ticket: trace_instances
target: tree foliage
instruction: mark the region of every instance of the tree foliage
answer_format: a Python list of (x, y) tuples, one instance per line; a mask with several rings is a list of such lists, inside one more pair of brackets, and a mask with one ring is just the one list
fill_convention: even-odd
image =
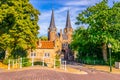
[(48, 37), (46, 36), (40, 36), (39, 39), (41, 39), (43, 41), (47, 41), (48, 39)]
[(25, 50), (31, 48), (35, 48), (35, 43), (37, 38), (39, 27), (37, 23), (38, 21), (38, 15), (40, 14), (39, 11), (34, 8), (29, 2), (29, 0), (1, 0), (0, 3), (0, 47), (4, 49), (6, 52), (6, 50), (10, 53), (19, 48), (21, 49), (22, 48)]
[[(91, 47), (90, 46), (92, 45), (92, 48), (95, 44), (94, 50), (93, 48), (91, 51), (98, 49), (99, 49), (99, 52), (98, 53), (102, 51), (103, 55), (102, 54), (104, 61), (107, 61), (108, 54), (107, 53), (107, 44), (110, 42), (112, 45), (112, 49), (113, 53), (119, 53), (120, 55), (120, 18), (119, 20), (120, 16), (120, 2), (116, 2), (112, 7), (109, 7), (107, 3), (107, 0), (105, 0), (101, 1), (102, 2), (96, 4), (96, 5), (89, 7), (81, 13), (78, 15), (76, 24), (78, 24), (78, 25), (82, 23), (83, 24), (87, 24), (88, 26), (88, 28), (86, 29), (78, 28), (74, 33), (73, 37), (73, 41), (71, 45), (72, 46), (74, 46), (74, 50), (76, 45), (77, 46), (80, 46), (77, 48), (76, 49), (80, 50), (80, 49), (85, 48), (86, 48), (87, 45), (89, 49), (88, 51), (90, 50)], [(86, 53), (87, 53), (85, 50), (86, 49), (82, 50), (80, 51), (82, 51)], [(88, 52), (88, 54), (89, 53), (91, 52)]]
[(85, 60), (87, 60), (89, 58), (93, 60), (103, 60), (101, 59), (102, 57), (101, 52), (102, 54), (101, 50), (100, 43), (96, 43), (92, 42), (89, 38), (90, 38), (90, 35), (88, 29), (86, 29), (86, 28), (82, 26), (78, 28), (74, 31), (73, 36), (73, 40), (71, 44), (71, 48), (76, 51), (78, 51), (77, 58), (78, 61)]

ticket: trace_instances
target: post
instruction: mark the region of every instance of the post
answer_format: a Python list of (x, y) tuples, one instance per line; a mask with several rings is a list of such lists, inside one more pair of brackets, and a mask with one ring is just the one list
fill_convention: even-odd
[(61, 68), (61, 58), (60, 60), (60, 70)]
[(44, 55), (43, 57), (43, 64), (42, 64), (44, 68)]
[(112, 50), (111, 46), (112, 48), (111, 43), (108, 43), (109, 54), (110, 62), (109, 61), (110, 65), (110, 72), (112, 72), (112, 68), (111, 59), (111, 48)]
[(55, 68), (55, 58), (54, 60), (54, 70)]
[(34, 66), (34, 57), (32, 55), (32, 66)]
[(17, 58), (16, 60), (16, 69), (17, 67)]
[(112, 68), (111, 61), (111, 48), (109, 48), (109, 52), (110, 62), (110, 72), (112, 72)]
[(22, 58), (20, 58), (20, 70), (22, 67)]
[(65, 69), (65, 61), (62, 61), (62, 69)]
[(65, 62), (65, 72), (66, 70), (66, 60)]
[(11, 62), (13, 62), (12, 65), (13, 70), (14, 68), (14, 60)]
[(8, 66), (8, 70), (10, 70), (10, 60), (9, 58)]

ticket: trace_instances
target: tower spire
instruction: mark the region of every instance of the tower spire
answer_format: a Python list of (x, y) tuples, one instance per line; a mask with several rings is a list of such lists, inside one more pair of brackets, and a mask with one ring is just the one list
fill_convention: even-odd
[(66, 28), (72, 28), (70, 19), (69, 10), (67, 12), (67, 19), (66, 24)]
[(57, 28), (55, 26), (54, 15), (54, 10), (52, 9), (51, 21), (50, 22), (49, 28)]
[(48, 40), (53, 41), (56, 39), (56, 31), (57, 29), (55, 25), (54, 16), (54, 12), (52, 8), (52, 12), (50, 24), (48, 30)]

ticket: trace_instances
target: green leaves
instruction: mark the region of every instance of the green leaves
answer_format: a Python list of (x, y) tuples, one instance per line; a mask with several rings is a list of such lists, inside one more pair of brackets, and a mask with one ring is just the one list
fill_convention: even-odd
[[(79, 49), (83, 51), (84, 52), (86, 52), (85, 49), (81, 49), (84, 48), (82, 47), (87, 48), (86, 46), (88, 46), (88, 49), (90, 49), (90, 45), (93, 44), (97, 46), (98, 44), (100, 48), (101, 46), (102, 48), (103, 44), (108, 44), (106, 43), (111, 42), (113, 47), (112, 48), (113, 51), (117, 53), (120, 52), (119, 49), (120, 51), (120, 45), (117, 43), (120, 43), (120, 2), (116, 2), (112, 7), (109, 7), (107, 3), (108, 1), (106, 0), (105, 0), (101, 1), (102, 2), (96, 4), (96, 5), (89, 7), (81, 13), (78, 15), (76, 24), (87, 24), (88, 26), (88, 28), (83, 30), (82, 31), (81, 27), (76, 30), (75, 31), (73, 35), (73, 41), (71, 45), (72, 47), (73, 45), (73, 49), (77, 50)], [(105, 46), (102, 51), (105, 51), (102, 53), (104, 54), (108, 54), (104, 52), (107, 52), (105, 48)], [(78, 46), (80, 47), (75, 47)]]
[[(39, 11), (34, 8), (29, 2), (29, 0), (1, 0), (0, 7), (0, 41), (1, 39), (0, 43), (0, 47), (4, 47), (5, 51), (8, 48), (12, 49), (10, 50), (15, 50), (15, 48), (20, 47), (24, 49), (33, 48), (35, 48), (36, 44), (37, 36), (39, 28), (38, 23), (37, 25), (38, 19), (38, 15), (40, 14)], [(31, 16), (33, 18), (34, 16), (34, 19), (31, 20)]]

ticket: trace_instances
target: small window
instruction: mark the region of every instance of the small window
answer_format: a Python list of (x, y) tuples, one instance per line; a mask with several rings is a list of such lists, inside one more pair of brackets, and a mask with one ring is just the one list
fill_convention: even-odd
[(44, 56), (46, 58), (50, 57), (50, 54), (49, 53), (45, 53)]
[(33, 55), (33, 53), (31, 53), (31, 58)]
[(32, 52), (31, 53), (31, 57), (35, 57), (36, 55), (36, 53)]
[(34, 56), (36, 56), (36, 53), (34, 53)]

